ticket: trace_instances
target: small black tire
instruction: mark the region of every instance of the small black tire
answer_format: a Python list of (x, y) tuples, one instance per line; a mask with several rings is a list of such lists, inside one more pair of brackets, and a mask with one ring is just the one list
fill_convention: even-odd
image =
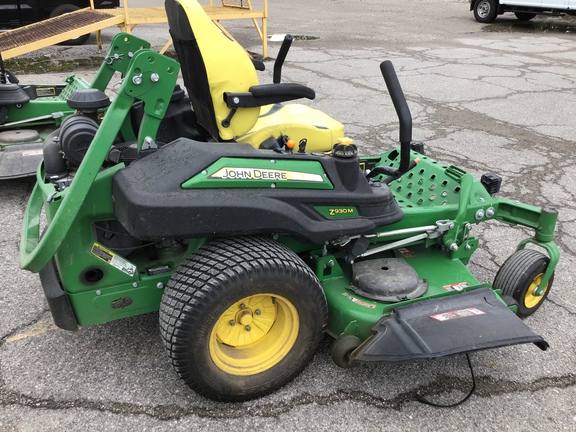
[(354, 365), (350, 361), (350, 354), (361, 344), (361, 340), (355, 335), (351, 334), (344, 334), (337, 338), (334, 342), (332, 346), (331, 352), (331, 356), (333, 360), (336, 365), (342, 368), (350, 368)]
[(502, 299), (505, 303), (508, 308), (518, 308), (519, 304), (512, 296), (508, 295), (502, 295)]
[(489, 23), (493, 21), (498, 14), (498, 5), (496, 0), (476, 0), (473, 9), (474, 16), (476, 20), (481, 23)]
[(538, 15), (536, 13), (524, 12), (515, 12), (515, 14), (516, 18), (522, 21), (528, 21), (532, 19)]
[(517, 315), (522, 318), (528, 317), (540, 307), (548, 295), (552, 287), (554, 274), (552, 274), (542, 296), (536, 296), (535, 292), (550, 261), (548, 257), (538, 251), (529, 249), (522, 249), (511, 255), (504, 263), (499, 270), (494, 280), (493, 288), (502, 290), (503, 296), (510, 296), (518, 302), (518, 308)]
[(285, 385), (300, 373), (311, 360), (327, 326), (327, 304), (323, 290), (315, 274), (293, 251), (271, 239), (259, 237), (239, 237), (214, 240), (197, 250), (175, 270), (163, 295), (159, 315), (161, 336), (175, 370), (182, 380), (194, 391), (208, 398), (219, 401), (245, 401), (265, 395)]
[[(76, 11), (80, 9), (78, 6), (71, 4), (65, 4), (58, 6), (51, 11), (48, 18), (53, 18), (64, 14)], [(88, 34), (82, 35), (59, 43), (58, 45), (62, 45), (77, 46), (82, 45), (87, 42), (90, 36), (89, 32)]]

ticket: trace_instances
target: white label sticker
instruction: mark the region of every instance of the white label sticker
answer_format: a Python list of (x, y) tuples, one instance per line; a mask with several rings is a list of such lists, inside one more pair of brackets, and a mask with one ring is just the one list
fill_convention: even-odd
[(41, 149), (37, 150), (26, 150), (21, 152), (22, 156), (34, 156), (41, 155), (43, 154), (43, 150)]
[(374, 309), (376, 308), (376, 305), (371, 303), (366, 302), (355, 297), (346, 292), (344, 292), (341, 294), (350, 300), (354, 303), (363, 307)]
[(458, 283), (455, 283), (447, 285), (444, 285), (443, 288), (444, 289), (447, 291), (462, 291), (466, 288), (470, 286), (470, 284), (466, 282), (462, 282)]
[(442, 322), (447, 321), (454, 319), (480, 315), (484, 315), (486, 313), (476, 308), (466, 308), (468, 309), (457, 310), (429, 316), (434, 319)]

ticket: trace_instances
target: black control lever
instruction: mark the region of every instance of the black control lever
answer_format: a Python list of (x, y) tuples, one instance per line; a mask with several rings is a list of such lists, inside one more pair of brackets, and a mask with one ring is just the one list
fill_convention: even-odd
[(307, 139), (306, 138), (302, 138), (299, 142), (298, 149), (298, 153), (302, 154), (305, 153), (307, 143)]
[(390, 95), (399, 120), (400, 156), (400, 163), (398, 177), (412, 168), (410, 162), (410, 144), (412, 140), (412, 117), (403, 92), (394, 68), (391, 61), (387, 60), (381, 63), (380, 68)]
[(2, 58), (1, 51), (0, 53), (0, 84), (6, 84), (8, 80), (7, 75), (6, 77), (6, 72), (3, 59)]
[(398, 169), (382, 165), (383, 166), (377, 166), (366, 175), (366, 179), (370, 180), (375, 177), (379, 175), (388, 175), (385, 179), (380, 182), (388, 184), (402, 176), (403, 173), (412, 169), (416, 166), (420, 159), (410, 160), (408, 168), (406, 171), (402, 172)]
[(287, 54), (293, 40), (293, 36), (290, 34), (286, 34), (281, 46), (274, 64), (273, 77), (273, 83), (277, 84), (281, 82), (281, 70)]

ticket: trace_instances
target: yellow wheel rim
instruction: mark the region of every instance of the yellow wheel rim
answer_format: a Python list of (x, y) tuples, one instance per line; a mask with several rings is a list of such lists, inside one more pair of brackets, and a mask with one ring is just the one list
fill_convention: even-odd
[(528, 288), (524, 298), (524, 304), (526, 308), (530, 309), (538, 305), (542, 301), (545, 294), (548, 288), (548, 283), (544, 288), (541, 295), (537, 297), (536, 293), (542, 280), (544, 274), (542, 273), (536, 276)]
[(297, 310), (291, 302), (283, 297), (271, 294), (259, 294), (247, 297), (237, 302), (226, 310), (217, 321), (211, 333), (209, 343), (210, 356), (217, 367), (228, 374), (237, 375), (252, 375), (268, 370), (280, 362), (291, 350), (297, 338), (299, 329), (299, 319)]

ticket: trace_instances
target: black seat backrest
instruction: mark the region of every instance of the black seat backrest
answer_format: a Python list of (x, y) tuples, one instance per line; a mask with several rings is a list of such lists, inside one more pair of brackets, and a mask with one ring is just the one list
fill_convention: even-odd
[(236, 42), (227, 37), (211, 20), (197, 0), (165, 0), (165, 6), (171, 35), (182, 70), (183, 79), (199, 124), (205, 128), (216, 141), (230, 140), (247, 132), (255, 124), (259, 114), (259, 108), (239, 109), (228, 126), (223, 126), (222, 121), (228, 117), (230, 112), (223, 99), (223, 92), (247, 92), (250, 87), (259, 83), (251, 61), (244, 49)]

